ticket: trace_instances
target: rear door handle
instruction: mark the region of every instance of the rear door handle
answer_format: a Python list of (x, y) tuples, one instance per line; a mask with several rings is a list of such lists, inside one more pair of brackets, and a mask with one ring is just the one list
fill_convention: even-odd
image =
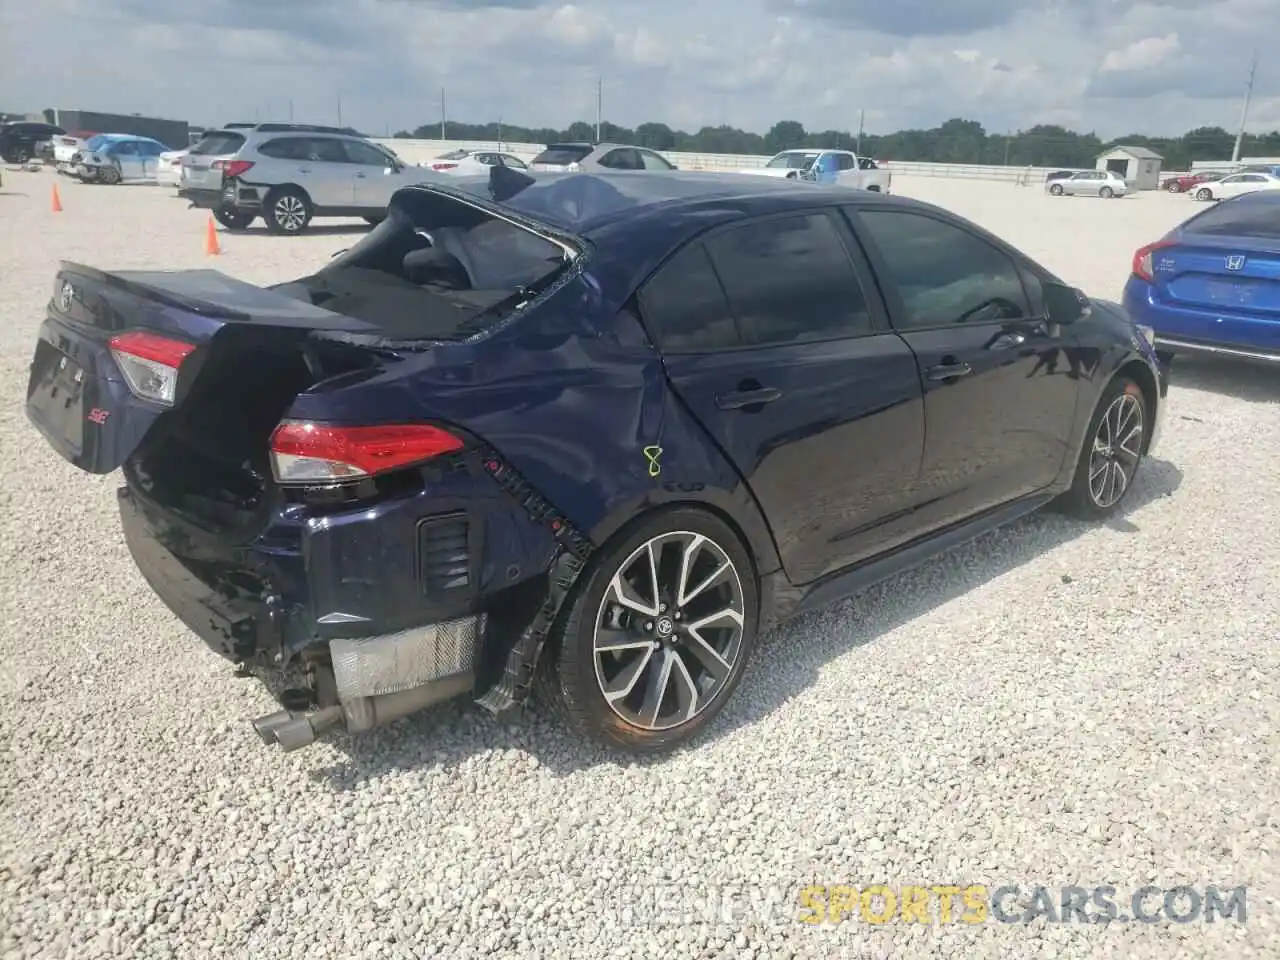
[(972, 373), (972, 368), (967, 363), (961, 362), (939, 364), (926, 370), (926, 378), (932, 381), (942, 381), (962, 377)]
[(716, 395), (715, 400), (718, 407), (722, 410), (733, 410), (755, 405), (761, 405), (773, 402), (782, 397), (782, 391), (772, 387), (731, 392)]

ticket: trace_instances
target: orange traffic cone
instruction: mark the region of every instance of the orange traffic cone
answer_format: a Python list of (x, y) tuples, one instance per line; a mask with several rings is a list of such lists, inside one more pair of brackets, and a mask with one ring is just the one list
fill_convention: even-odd
[(205, 243), (205, 251), (206, 255), (214, 256), (221, 253), (215, 225), (214, 218), (210, 214), (207, 224)]
[(54, 213), (59, 213), (63, 211), (57, 184), (56, 183), (52, 185), (51, 200), (51, 211)]

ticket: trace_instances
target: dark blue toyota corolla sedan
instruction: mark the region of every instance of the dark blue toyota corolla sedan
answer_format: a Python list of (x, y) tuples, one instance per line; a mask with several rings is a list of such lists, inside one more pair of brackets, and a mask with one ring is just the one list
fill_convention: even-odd
[(1280, 191), (1262, 191), (1223, 201), (1195, 215), (1161, 239), (1139, 249), (1134, 255), (1131, 275), (1123, 295), (1124, 305), (1137, 321), (1152, 328), (1162, 363), (1176, 354), (1212, 354), (1266, 361), (1280, 361)]
[(381, 225), (310, 277), (264, 290), (211, 271), (106, 273), (69, 262), (60, 269), (32, 362), (28, 416), (64, 457), (90, 473), (124, 472), (118, 500), (127, 544), (144, 577), (181, 620), (215, 650), (247, 671), (304, 677), (281, 694), (282, 711), (254, 721), (264, 740), (293, 750), (330, 728), (364, 731), (444, 699), (470, 695), (498, 715), (520, 710), (535, 685), (577, 731), (611, 745), (652, 752), (686, 741), (708, 725), (735, 690), (760, 631), (1053, 501), (1084, 518), (1103, 518), (1118, 509), (1155, 437), (1167, 387), (1147, 337), (1116, 304), (1089, 299), (975, 224), (923, 203), (840, 188), (732, 175), (619, 173), (530, 177), (498, 167), (489, 179), (401, 190)]

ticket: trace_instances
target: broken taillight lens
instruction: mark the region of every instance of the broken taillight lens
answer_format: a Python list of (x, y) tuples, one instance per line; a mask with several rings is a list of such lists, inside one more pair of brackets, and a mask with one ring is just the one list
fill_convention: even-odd
[(273, 474), (279, 484), (331, 484), (360, 479), (404, 468), (463, 448), (463, 441), (440, 427), (423, 424), (364, 426), (343, 426), (303, 421), (283, 421), (273, 433), (270, 443)]
[(254, 166), (254, 162), (239, 160), (221, 160), (212, 162), (211, 167), (222, 171), (224, 178), (231, 179), (243, 176), (246, 173)]
[(458, 163), (454, 162), (435, 162), (430, 165), (432, 169), (437, 172), (454, 169), (458, 167)]
[(179, 372), (184, 360), (197, 348), (192, 344), (141, 331), (132, 331), (110, 339), (109, 348), (131, 391), (140, 398), (170, 406), (174, 403)]

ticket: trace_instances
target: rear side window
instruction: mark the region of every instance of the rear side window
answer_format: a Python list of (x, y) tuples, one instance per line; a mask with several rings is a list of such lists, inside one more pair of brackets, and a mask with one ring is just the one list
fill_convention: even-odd
[(571, 163), (579, 162), (591, 152), (592, 148), (588, 146), (560, 145), (551, 145), (536, 157), (533, 162), (538, 164), (567, 165)]
[(638, 297), (641, 313), (664, 351), (670, 353), (701, 353), (732, 349), (742, 345), (741, 337), (705, 248), (698, 242), (683, 249), (668, 261), (640, 292)]
[(963, 323), (989, 323), (1024, 318), (1030, 314), (1019, 270), (1009, 256), (983, 239), (955, 225), (920, 214), (888, 210), (850, 210), (864, 224), (887, 266), (889, 275), (903, 302), (907, 313), (897, 323), (909, 329), (928, 329)]
[(637, 151), (633, 149), (617, 149), (610, 152), (600, 158), (600, 165), (611, 169), (624, 170), (643, 170), (644, 166)]
[(649, 151), (639, 150), (638, 153), (642, 163), (643, 168), (647, 170), (670, 171), (676, 168), (664, 158), (658, 154)]
[(869, 311), (848, 252), (831, 217), (823, 212), (806, 215), (771, 219), (731, 229), (707, 240), (707, 249), (744, 337), (753, 344), (780, 344), (835, 339), (868, 334), (872, 328)]
[(303, 138), (280, 138), (267, 141), (258, 146), (257, 151), (260, 154), (269, 158), (295, 160), (303, 159), (306, 142)]
[(240, 134), (225, 131), (208, 134), (190, 149), (190, 153), (197, 155), (225, 156), (236, 153), (245, 143), (245, 137)]

